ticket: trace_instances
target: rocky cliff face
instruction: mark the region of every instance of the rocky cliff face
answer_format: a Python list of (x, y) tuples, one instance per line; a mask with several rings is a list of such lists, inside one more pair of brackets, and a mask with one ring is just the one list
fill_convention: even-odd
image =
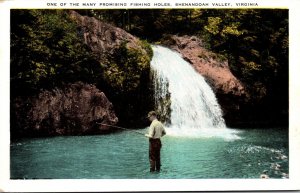
[(153, 54), (150, 45), (142, 41), (128, 33), (124, 30), (100, 21), (92, 17), (83, 16), (72, 10), (70, 13), (71, 18), (75, 21), (78, 26), (78, 30), (85, 44), (90, 48), (101, 65), (102, 70), (101, 74), (102, 80), (97, 86), (102, 89), (113, 103), (121, 125), (129, 127), (136, 127), (145, 126), (145, 116), (153, 107), (153, 93), (150, 78), (150, 62)]
[(126, 44), (126, 47), (130, 49), (131, 48), (136, 50), (140, 50), (142, 54), (147, 55), (147, 51), (143, 47), (139, 39), (128, 33), (124, 30), (103, 22), (93, 17), (83, 16), (79, 14), (75, 11), (71, 11), (70, 14), (71, 18), (76, 22), (78, 26), (79, 32), (83, 37), (85, 44), (88, 45), (102, 63), (110, 63), (111, 56), (113, 56), (118, 48), (123, 44)]
[(110, 132), (114, 129), (100, 124), (101, 123), (110, 124), (114, 125), (119, 121), (114, 112), (112, 103), (106, 98), (105, 94), (98, 89), (94, 85), (85, 84), (81, 82), (71, 84), (67, 84), (64, 88), (56, 88), (52, 90), (46, 90), (39, 93), (39, 95), (25, 101), (19, 98), (13, 101), (12, 109), (12, 128), (16, 128), (16, 132), (12, 131), (13, 136), (21, 135), (22, 136), (45, 136), (68, 135), (100, 134)]
[(211, 85), (214, 90), (216, 94), (223, 111), (225, 119), (227, 124), (231, 125), (231, 122), (235, 122), (239, 120), (235, 120), (236, 116), (239, 112), (240, 106), (247, 98), (247, 93), (243, 85), (232, 73), (229, 68), (227, 59), (223, 56), (218, 55), (204, 48), (202, 40), (194, 36), (184, 36), (180, 37), (174, 35), (170, 36), (167, 36), (161, 43), (180, 53), (185, 60), (192, 64), (196, 71), (197, 71), (206, 78), (207, 82)]

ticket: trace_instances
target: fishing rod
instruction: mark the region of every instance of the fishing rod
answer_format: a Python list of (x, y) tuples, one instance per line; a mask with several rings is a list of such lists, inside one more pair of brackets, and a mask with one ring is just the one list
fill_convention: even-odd
[(144, 136), (146, 134), (140, 133), (142, 132), (135, 131), (135, 130), (122, 127), (112, 125), (101, 123), (96, 122), (96, 124), (107, 126), (116, 128), (129, 131), (139, 134)]

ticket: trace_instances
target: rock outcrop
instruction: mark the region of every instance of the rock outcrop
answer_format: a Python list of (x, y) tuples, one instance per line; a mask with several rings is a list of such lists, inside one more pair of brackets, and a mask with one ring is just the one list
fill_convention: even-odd
[(148, 55), (147, 51), (145, 49), (142, 45), (139, 39), (128, 33), (122, 29), (103, 22), (93, 17), (83, 16), (79, 14), (75, 11), (71, 11), (70, 14), (71, 18), (76, 22), (78, 26), (79, 32), (83, 37), (85, 44), (88, 45), (102, 63), (111, 63), (108, 61), (114, 55), (116, 51), (122, 44), (126, 44), (127, 49), (131, 49), (140, 50), (141, 54)]
[(153, 92), (151, 85), (150, 74), (150, 63), (153, 53), (151, 47), (148, 43), (142, 41), (128, 33), (122, 29), (103, 22), (93, 17), (83, 16), (74, 11), (70, 11), (70, 17), (77, 24), (79, 33), (85, 44), (90, 48), (101, 65), (101, 75), (102, 79), (97, 86), (102, 89), (113, 103), (121, 125), (128, 127), (141, 127), (145, 126), (145, 115), (154, 107)]
[(101, 125), (101, 123), (114, 125), (119, 121), (114, 112), (112, 103), (106, 98), (105, 94), (94, 86), (80, 82), (75, 83), (65, 85), (64, 88), (56, 88), (50, 91), (46, 90), (39, 93), (38, 96), (26, 100), (16, 99), (12, 106), (14, 114), (12, 114), (12, 128), (16, 128), (18, 132), (17, 134), (12, 131), (12, 135), (31, 136), (45, 136), (68, 135), (102, 134), (103, 133), (111, 132), (114, 128)]
[(240, 106), (247, 98), (247, 93), (243, 85), (232, 73), (229, 68), (228, 61), (225, 57), (212, 52), (206, 49), (204, 44), (202, 40), (194, 36), (183, 36), (181, 37), (173, 35), (171, 36), (166, 36), (162, 42), (163, 45), (167, 46), (176, 51), (180, 53), (185, 60), (192, 64), (196, 71), (197, 71), (206, 78), (207, 82), (211, 85), (217, 96), (219, 102), (222, 108), (225, 119), (227, 124), (231, 125), (231, 122), (235, 122), (238, 120), (234, 120), (239, 112)]
[(239, 96), (245, 94), (244, 88), (240, 81), (232, 74), (229, 68), (227, 59), (208, 50), (204, 48), (204, 44), (203, 44), (202, 40), (194, 36), (190, 37), (191, 36), (184, 36), (180, 37), (173, 35), (175, 36), (170, 36), (168, 40), (162, 42), (172, 49), (180, 53), (184, 59), (191, 63), (194, 67), (200, 74), (204, 76), (214, 89), (215, 90), (222, 93), (227, 94), (231, 93), (231, 94)]

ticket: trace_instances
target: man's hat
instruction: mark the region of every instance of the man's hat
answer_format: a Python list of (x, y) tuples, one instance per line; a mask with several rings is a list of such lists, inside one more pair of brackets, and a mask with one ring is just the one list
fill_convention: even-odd
[(156, 118), (157, 115), (155, 111), (150, 111), (148, 114), (147, 118), (152, 117), (150, 116), (155, 116)]

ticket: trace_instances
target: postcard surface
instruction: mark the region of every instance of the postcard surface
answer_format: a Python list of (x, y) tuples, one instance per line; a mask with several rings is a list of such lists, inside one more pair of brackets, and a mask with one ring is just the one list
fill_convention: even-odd
[(297, 22), (299, 1), (203, 1), (199, 2), (183, 1), (54, 1), (11, 1), (1, 1), (1, 44), (0, 48), (1, 74), (1, 126), (0, 191), (9, 191), (195, 191), (274, 190), (299, 190), (299, 103), (300, 87), (298, 77), (299, 68), (298, 59), (300, 31)]

